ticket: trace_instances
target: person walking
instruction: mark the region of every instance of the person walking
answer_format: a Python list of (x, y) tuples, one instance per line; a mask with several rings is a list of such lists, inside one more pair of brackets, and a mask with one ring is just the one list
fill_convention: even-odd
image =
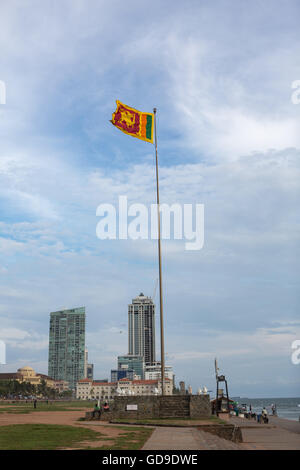
[(35, 398), (33, 405), (34, 405), (34, 409), (36, 409), (37, 405), (37, 401)]

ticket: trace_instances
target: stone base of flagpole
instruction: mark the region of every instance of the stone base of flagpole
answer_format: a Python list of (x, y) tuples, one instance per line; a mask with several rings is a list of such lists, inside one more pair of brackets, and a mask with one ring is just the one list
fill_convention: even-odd
[(184, 396), (176, 395), (167, 395), (163, 396), (117, 396), (111, 404), (109, 413), (102, 413), (100, 420), (110, 421), (120, 419), (154, 419), (175, 418), (198, 419), (210, 418), (211, 414), (211, 407), (209, 395), (188, 395)]

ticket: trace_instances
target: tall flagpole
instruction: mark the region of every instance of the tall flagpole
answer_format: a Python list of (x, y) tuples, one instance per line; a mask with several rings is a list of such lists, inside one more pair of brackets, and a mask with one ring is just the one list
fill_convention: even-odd
[(164, 342), (164, 335), (163, 312), (163, 304), (162, 281), (162, 273), (161, 250), (161, 240), (160, 217), (160, 211), (159, 188), (158, 163), (157, 142), (156, 119), (156, 108), (153, 109), (154, 115), (154, 121), (155, 143), (156, 167), (156, 178), (157, 200), (157, 205), (158, 227), (158, 247), (159, 269), (159, 281), (160, 303), (160, 323), (161, 345), (161, 369), (162, 395), (166, 394), (165, 393), (165, 365)]

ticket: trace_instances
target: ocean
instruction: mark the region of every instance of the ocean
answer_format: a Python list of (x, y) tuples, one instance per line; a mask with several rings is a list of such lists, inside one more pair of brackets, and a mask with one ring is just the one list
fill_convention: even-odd
[(243, 404), (251, 405), (254, 412), (261, 412), (262, 408), (265, 406), (269, 414), (272, 414), (271, 407), (272, 404), (276, 404), (277, 410), (277, 417), (282, 418), (299, 421), (300, 412), (300, 397), (290, 398), (248, 398), (234, 397), (233, 399), (239, 403), (240, 405)]

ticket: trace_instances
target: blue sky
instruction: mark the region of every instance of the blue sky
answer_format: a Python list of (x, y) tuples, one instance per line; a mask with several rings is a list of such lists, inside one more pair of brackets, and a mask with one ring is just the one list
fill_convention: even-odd
[[(295, 1), (192, 1), (114, 2), (94, 1), (11, 1), (1, 3), (0, 28), (0, 79), (6, 83), (6, 105), (0, 105), (0, 337), (7, 345), (7, 364), (2, 370), (13, 371), (27, 363), (43, 374), (47, 372), (49, 313), (64, 307), (87, 306), (87, 345), (97, 378), (109, 377), (110, 368), (115, 368), (117, 355), (127, 353), (127, 305), (140, 291), (152, 296), (157, 276), (156, 242), (141, 240), (101, 241), (96, 236), (96, 207), (103, 202), (116, 203), (120, 195), (127, 195), (129, 202), (155, 203), (154, 148), (150, 144), (130, 138), (117, 130), (109, 123), (116, 99), (148, 113), (157, 106), (160, 169), (161, 201), (168, 203), (201, 203), (205, 205), (205, 245), (199, 252), (185, 251), (183, 241), (163, 241), (163, 262), (165, 302), (165, 334), (167, 362), (173, 365), (177, 381), (184, 380), (196, 391), (199, 386), (214, 388), (214, 357), (218, 357), (221, 371), (227, 375), (232, 395), (256, 396), (299, 396), (300, 367), (291, 363), (292, 341), (300, 338), (299, 287), (300, 106), (291, 103), (292, 82), (300, 78), (299, 2)], [(157, 350), (159, 354), (159, 332), (157, 323)]]

